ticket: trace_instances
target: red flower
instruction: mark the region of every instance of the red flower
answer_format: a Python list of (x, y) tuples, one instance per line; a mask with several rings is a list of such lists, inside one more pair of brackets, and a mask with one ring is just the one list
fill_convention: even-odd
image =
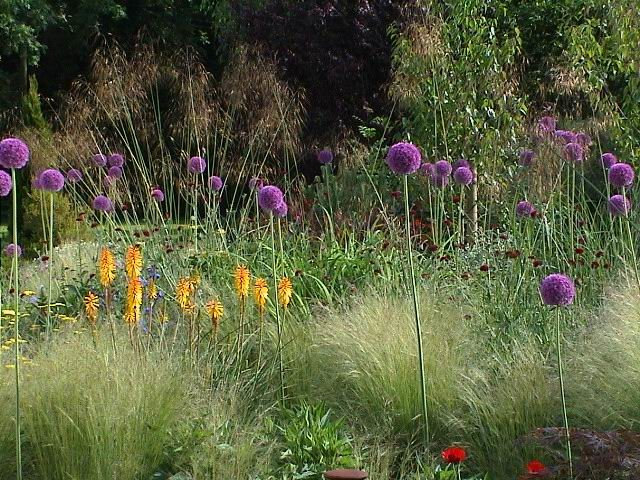
[(441, 452), (442, 459), (446, 462), (450, 464), (455, 464), (463, 462), (466, 458), (466, 452), (463, 448), (459, 447), (449, 447)]
[(489, 265), (485, 264), (482, 264), (479, 268), (480, 271), (485, 272), (489, 271), (490, 268)]
[(546, 469), (545, 465), (541, 462), (537, 460), (533, 460), (528, 463), (526, 467), (527, 469), (527, 473), (534, 476), (542, 475), (546, 473)]

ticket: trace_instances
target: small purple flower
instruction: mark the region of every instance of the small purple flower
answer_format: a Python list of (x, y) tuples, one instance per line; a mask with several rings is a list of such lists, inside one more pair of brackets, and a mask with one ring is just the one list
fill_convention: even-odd
[(157, 202), (163, 202), (165, 197), (163, 191), (158, 188), (154, 188), (151, 192), (151, 197)]
[(472, 169), (471, 165), (469, 161), (463, 158), (461, 158), (457, 160), (452, 164), (452, 171), (454, 172), (459, 168), (464, 167), (471, 170)]
[(273, 211), (274, 215), (279, 216), (277, 217), (283, 218), (287, 216), (288, 211), (288, 207), (287, 202), (283, 200), (277, 207), (273, 209)]
[(518, 217), (531, 217), (535, 211), (535, 207), (531, 203), (527, 201), (520, 201), (516, 206), (515, 212)]
[(21, 140), (16, 138), (4, 138), (0, 143), (0, 166), (9, 169), (22, 169), (27, 163), (29, 161), (30, 153), (28, 146)]
[(573, 303), (576, 293), (575, 287), (573, 282), (568, 276), (561, 274), (550, 274), (541, 281), (539, 289), (542, 300), (545, 305), (552, 306), (566, 306)]
[(524, 150), (520, 152), (519, 159), (519, 165), (523, 167), (527, 167), (531, 166), (536, 155), (534, 151), (530, 150)]
[(39, 188), (46, 191), (53, 192), (57, 192), (61, 190), (64, 186), (64, 176), (59, 170), (55, 169), (47, 169), (42, 172), (39, 176)]
[(12, 179), (10, 175), (6, 172), (4, 170), (0, 170), (0, 197), (8, 196), (11, 191), (12, 187)]
[(100, 154), (95, 154), (92, 158), (93, 163), (98, 167), (104, 167), (108, 164), (107, 163), (108, 160), (106, 155), (102, 154), (98, 153)]
[(328, 164), (332, 162), (334, 158), (334, 156), (331, 150), (327, 149), (323, 149), (318, 153), (317, 157), (318, 161), (322, 164)]
[(608, 175), (609, 182), (615, 187), (621, 188), (626, 187), (630, 187), (633, 183), (635, 176), (633, 168), (629, 165), (625, 163), (616, 163), (610, 167)]
[(77, 169), (73, 168), (72, 168), (67, 171), (66, 177), (67, 175), (67, 181), (72, 184), (74, 184), (82, 180), (83, 176), (81, 171)]
[(450, 176), (441, 176), (436, 173), (434, 173), (434, 174), (430, 176), (430, 180), (433, 185), (438, 188), (442, 188), (446, 187), (449, 183)]
[(588, 148), (592, 143), (591, 137), (587, 134), (583, 132), (578, 132), (576, 135), (576, 142), (584, 148)]
[(259, 190), (263, 188), (264, 184), (263, 180), (257, 177), (253, 177), (249, 180), (248, 185), (251, 190)]
[(113, 212), (113, 204), (111, 200), (107, 196), (103, 195), (99, 195), (94, 198), (92, 204), (94, 209), (98, 211), (107, 212)]
[(283, 201), (283, 193), (278, 187), (274, 186), (265, 186), (259, 191), (258, 196), (258, 202), (260, 207), (265, 210), (271, 211), (280, 205)]
[(631, 201), (627, 198), (622, 195), (618, 194), (612, 196), (608, 201), (608, 207), (609, 211), (612, 216), (627, 216), (631, 209)]
[(114, 179), (118, 179), (122, 177), (123, 173), (123, 169), (119, 166), (115, 166), (115, 165), (109, 168), (108, 172), (108, 176)]
[(421, 164), (421, 155), (419, 149), (411, 143), (405, 142), (400, 142), (391, 146), (388, 152), (386, 160), (388, 165), (393, 172), (400, 175), (406, 175), (411, 174), (418, 170)]
[(124, 164), (124, 157), (123, 155), (119, 153), (114, 153), (116, 154), (111, 154), (108, 158), (108, 165), (111, 167), (115, 167), (122, 168)]
[(22, 249), (19, 245), (12, 243), (7, 245), (4, 251), (7, 256), (12, 257), (16, 256), (16, 253), (19, 258), (22, 254)]
[(577, 139), (576, 135), (574, 132), (563, 130), (556, 130), (554, 133), (555, 137), (560, 141), (565, 144), (570, 143), (576, 143)]
[(608, 153), (603, 153), (601, 156), (601, 161), (604, 168), (607, 169), (611, 168), (614, 165), (618, 163), (618, 160), (616, 156), (612, 153), (606, 152)]
[(581, 145), (577, 143), (567, 143), (564, 148), (566, 159), (575, 163), (579, 163), (583, 162), (584, 158), (584, 151)]
[(419, 173), (424, 176), (429, 176), (429, 177), (435, 174), (435, 168), (433, 164), (434, 163), (424, 162), (426, 163), (422, 163), (419, 169)]
[(203, 158), (198, 156), (194, 156), (189, 159), (188, 164), (188, 171), (192, 173), (203, 173), (206, 169), (206, 162)]
[(473, 183), (474, 177), (474, 173), (470, 168), (466, 167), (459, 167), (454, 171), (453, 176), (454, 182), (459, 185), (469, 185)]
[(209, 178), (208, 183), (210, 188), (215, 191), (220, 191), (223, 187), (223, 180), (218, 176), (214, 175)]
[(446, 160), (441, 160), (436, 162), (434, 166), (435, 172), (435, 174), (441, 177), (445, 177), (449, 176), (452, 172), (452, 167), (450, 163)]

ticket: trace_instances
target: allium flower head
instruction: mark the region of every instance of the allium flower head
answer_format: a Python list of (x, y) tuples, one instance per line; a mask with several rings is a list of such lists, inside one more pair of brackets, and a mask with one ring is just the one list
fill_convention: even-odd
[(107, 197), (103, 195), (99, 195), (94, 198), (92, 204), (93, 208), (98, 211), (107, 212), (113, 212), (113, 204), (111, 200)]
[(258, 202), (261, 208), (268, 211), (273, 211), (277, 207), (283, 202), (283, 194), (281, 190), (277, 187), (269, 185), (271, 186), (266, 186), (261, 189), (258, 194)]
[(29, 161), (30, 153), (28, 146), (21, 140), (16, 138), (4, 138), (0, 143), (0, 166), (9, 169), (22, 169), (27, 163)]
[(202, 158), (198, 156), (194, 156), (189, 159), (188, 164), (188, 171), (192, 173), (203, 173), (206, 169), (206, 161)]
[(165, 198), (163, 191), (158, 188), (154, 188), (151, 192), (151, 197), (157, 202), (163, 202)]
[(457, 464), (463, 462), (466, 458), (466, 452), (463, 448), (459, 447), (449, 447), (441, 452), (441, 456), (444, 461), (449, 464)]
[(291, 280), (287, 277), (282, 277), (278, 284), (278, 301), (283, 307), (287, 308), (291, 300), (293, 293), (293, 286)]
[(523, 167), (528, 167), (532, 164), (534, 159), (536, 155), (532, 150), (522, 150), (519, 156), (519, 165)]
[(466, 169), (472, 170), (472, 167), (469, 161), (463, 158), (461, 158), (457, 160), (452, 164), (452, 171), (455, 172), (458, 168), (463, 167), (468, 168)]
[(20, 246), (16, 244), (12, 243), (6, 246), (4, 251), (6, 255), (10, 257), (14, 257), (17, 254), (18, 257), (22, 256), (22, 250)]
[(556, 130), (556, 121), (554, 117), (548, 116), (544, 116), (539, 119), (538, 124), (538, 128), (541, 133), (550, 133)]
[(263, 180), (257, 177), (252, 177), (249, 181), (248, 185), (251, 190), (259, 190), (263, 188), (264, 184)]
[(438, 161), (434, 164), (435, 174), (441, 177), (445, 177), (450, 175), (451, 174), (453, 169), (452, 168), (451, 164), (446, 160), (442, 160)]
[(630, 187), (633, 183), (635, 176), (633, 168), (629, 165), (625, 163), (616, 163), (610, 167), (608, 175), (609, 182), (615, 187), (621, 188), (626, 187)]
[(287, 216), (288, 211), (288, 207), (287, 202), (283, 200), (273, 211), (274, 215), (278, 217), (283, 218)]
[(42, 172), (39, 176), (39, 188), (46, 191), (53, 192), (57, 192), (61, 190), (64, 186), (64, 176), (61, 172), (56, 169), (47, 169)]
[(221, 178), (218, 176), (214, 175), (210, 177), (208, 181), (209, 187), (210, 188), (216, 192), (221, 190), (223, 186), (223, 182)]
[(421, 155), (419, 149), (411, 143), (405, 142), (400, 142), (391, 146), (388, 152), (386, 160), (388, 165), (393, 172), (400, 175), (406, 175), (411, 174), (418, 170), (421, 164)]
[(66, 174), (68, 182), (73, 184), (78, 182), (82, 180), (83, 176), (81, 171), (77, 169), (73, 168), (72, 168), (68, 170)]
[(429, 177), (435, 174), (435, 168), (433, 164), (428, 162), (423, 162), (419, 168), (419, 173), (424, 176), (428, 176)]
[(567, 143), (564, 148), (566, 159), (575, 163), (579, 163), (583, 162), (584, 158), (584, 149), (580, 144), (571, 142), (573, 143)]
[(11, 191), (13, 185), (11, 176), (6, 172), (4, 170), (0, 170), (0, 197), (7, 196)]
[(587, 134), (583, 132), (578, 132), (576, 135), (576, 142), (584, 148), (588, 148), (592, 143), (591, 137)]
[(108, 172), (108, 176), (112, 178), (117, 179), (121, 178), (123, 174), (123, 169), (119, 166), (114, 165), (109, 168)]
[(244, 265), (238, 265), (234, 272), (234, 287), (238, 296), (242, 299), (246, 298), (249, 294), (250, 278), (250, 273), (248, 268)]
[(554, 133), (555, 137), (560, 141), (565, 144), (570, 143), (576, 143), (577, 141), (577, 137), (575, 133), (571, 131), (563, 130), (556, 130)]
[(535, 208), (530, 202), (526, 201), (520, 201), (516, 206), (515, 212), (518, 217), (530, 217), (533, 213), (535, 210)]
[(108, 159), (106, 155), (102, 154), (98, 153), (100, 154), (95, 154), (92, 158), (93, 163), (97, 166), (100, 167), (104, 167), (107, 165)]
[(327, 149), (324, 149), (319, 152), (318, 153), (317, 157), (318, 161), (322, 164), (328, 164), (332, 162), (334, 158), (334, 156), (331, 150)]
[(623, 195), (617, 194), (610, 197), (608, 201), (608, 207), (609, 211), (612, 216), (627, 216), (631, 209), (631, 201)]
[(466, 167), (460, 167), (455, 170), (453, 174), (453, 178), (456, 184), (461, 185), (470, 185), (474, 179), (474, 175), (471, 169)]
[(614, 165), (618, 163), (618, 159), (617, 158), (613, 153), (607, 152), (608, 153), (603, 153), (601, 156), (601, 161), (604, 168), (608, 169), (612, 167)]
[(540, 295), (544, 304), (550, 306), (566, 306), (573, 303), (576, 293), (575, 287), (573, 281), (566, 275), (557, 273), (549, 275), (542, 280), (539, 287)]
[(108, 158), (108, 165), (111, 167), (115, 167), (122, 168), (124, 164), (124, 157), (122, 154), (116, 153), (115, 154), (111, 154)]

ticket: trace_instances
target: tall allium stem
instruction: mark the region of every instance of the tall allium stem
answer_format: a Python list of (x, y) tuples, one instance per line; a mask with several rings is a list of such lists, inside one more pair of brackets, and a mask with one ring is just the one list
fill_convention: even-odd
[(16, 246), (13, 258), (14, 282), (14, 304), (15, 320), (14, 324), (15, 356), (15, 382), (16, 404), (15, 432), (16, 450), (16, 475), (17, 480), (22, 480), (21, 428), (20, 395), (20, 353), (19, 330), (19, 274), (17, 240), (17, 194), (15, 168), (11, 170), (13, 186), (12, 191), (12, 200), (13, 242)]
[(198, 197), (199, 175), (196, 175), (194, 194), (193, 201), (193, 221), (194, 239), (193, 237), (195, 251), (198, 252), (198, 210), (197, 205)]
[(278, 357), (280, 381), (280, 390), (282, 405), (285, 406), (285, 395), (284, 372), (282, 349), (282, 327), (279, 308), (279, 304), (277, 296), (278, 288), (278, 276), (276, 264), (276, 259), (274, 219), (273, 213), (270, 213), (271, 248), (272, 250), (272, 269), (275, 300), (276, 320), (277, 324), (278, 346)]
[(568, 458), (570, 479), (574, 479), (573, 472), (573, 468), (571, 443), (568, 419), (567, 413), (565, 393), (562, 362), (561, 349), (561, 309), (556, 306), (556, 338), (558, 370), (563, 416), (565, 429), (567, 457)]
[[(637, 254), (636, 253), (634, 238), (630, 226), (630, 221), (629, 216), (632, 212), (627, 211), (627, 215), (625, 217), (625, 221), (629, 243), (629, 247), (631, 251), (632, 258), (635, 276), (638, 288), (640, 289), (640, 272), (638, 268)], [(624, 199), (626, 199), (627, 189), (623, 188), (622, 194)]]
[(458, 224), (459, 244), (462, 245), (464, 244), (464, 216), (463, 218), (464, 210), (464, 204), (465, 188), (463, 184), (460, 188), (460, 196), (458, 208), (459, 217), (458, 220)]
[(46, 333), (47, 341), (50, 337), (52, 325), (51, 321), (52, 289), (53, 282), (52, 280), (53, 258), (53, 237), (54, 215), (54, 197), (53, 193), (50, 193), (50, 208), (49, 223), (48, 262), (48, 295), (47, 310)]
[(422, 406), (424, 425), (424, 438), (426, 447), (428, 452), (429, 446), (429, 428), (426, 384), (424, 362), (423, 344), (419, 305), (412, 251), (410, 223), (409, 198), (408, 183), (407, 175), (403, 175), (404, 186), (405, 208), (405, 222), (407, 242), (407, 253), (410, 271), (416, 330), (420, 379), (421, 385)]

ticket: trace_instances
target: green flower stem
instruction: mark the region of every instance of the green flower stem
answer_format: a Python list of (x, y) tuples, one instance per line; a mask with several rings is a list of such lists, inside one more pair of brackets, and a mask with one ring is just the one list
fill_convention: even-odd
[(284, 371), (282, 349), (282, 326), (280, 316), (278, 297), (278, 277), (276, 265), (276, 257), (274, 225), (274, 214), (270, 212), (271, 250), (272, 248), (272, 268), (274, 287), (274, 292), (276, 316), (278, 341), (278, 357), (280, 381), (280, 390), (282, 405), (285, 406), (285, 394)]
[(569, 469), (570, 479), (574, 479), (573, 472), (573, 468), (571, 443), (566, 403), (561, 352), (561, 311), (559, 307), (556, 307), (556, 336), (557, 356), (559, 380), (563, 415), (565, 429), (567, 457), (569, 462)]
[(22, 480), (21, 427), (20, 396), (20, 367), (19, 308), (19, 274), (17, 244), (17, 194), (15, 168), (11, 171), (14, 188), (12, 189), (13, 225), (13, 242), (16, 247), (13, 259), (14, 281), (14, 308), (15, 318), (14, 329), (15, 351), (15, 380), (16, 402), (15, 434), (16, 448), (16, 480)]
[(52, 294), (53, 278), (52, 280), (53, 258), (53, 239), (54, 217), (54, 194), (50, 193), (50, 205), (48, 248), (48, 296), (47, 309), (46, 332), (46, 338), (49, 340), (52, 328), (51, 316)]

